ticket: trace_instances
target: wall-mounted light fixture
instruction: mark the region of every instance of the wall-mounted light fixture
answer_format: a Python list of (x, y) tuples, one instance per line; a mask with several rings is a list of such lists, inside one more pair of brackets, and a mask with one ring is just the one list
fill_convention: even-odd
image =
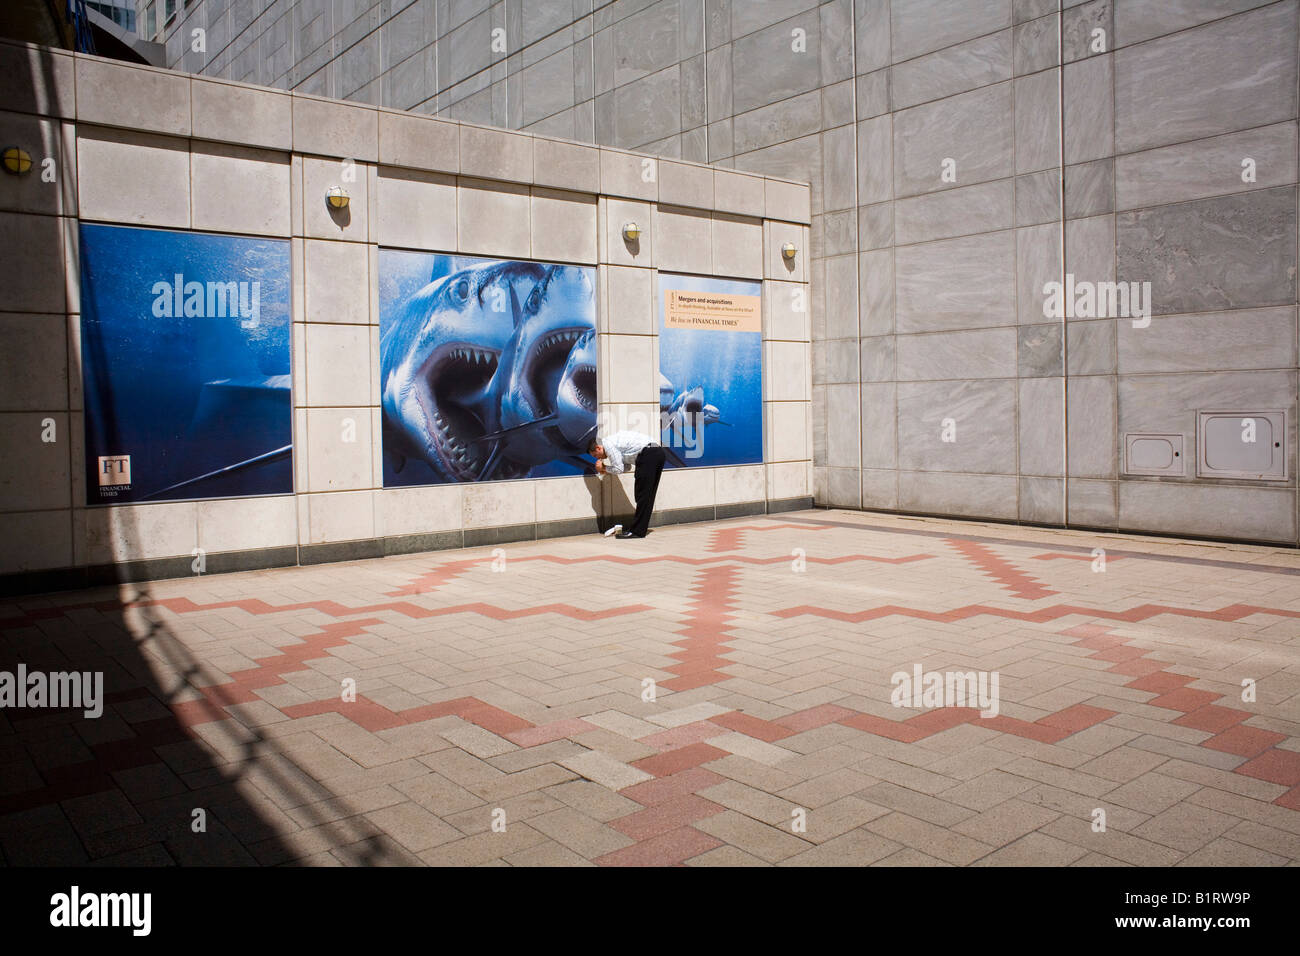
[(339, 210), (346, 208), (349, 204), (350, 198), (344, 189), (340, 186), (333, 186), (327, 191), (326, 198), (327, 203), (332, 209)]
[(6, 172), (16, 175), (21, 175), (29, 172), (32, 166), (32, 159), (29, 153), (17, 146), (11, 146), (3, 149), (3, 167)]
[(641, 234), (641, 230), (638, 224), (632, 221), (624, 222), (622, 229), (623, 238), (628, 242), (634, 242), (638, 240)]
[(787, 260), (793, 260), (797, 251), (796, 246), (791, 242), (786, 242), (781, 247), (781, 253), (783, 258)]

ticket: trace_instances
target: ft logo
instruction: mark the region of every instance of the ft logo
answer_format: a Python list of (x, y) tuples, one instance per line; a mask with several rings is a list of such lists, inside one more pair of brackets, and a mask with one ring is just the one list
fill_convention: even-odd
[(131, 462), (130, 455), (124, 456), (98, 456), (98, 485), (102, 487), (110, 486), (131, 485)]

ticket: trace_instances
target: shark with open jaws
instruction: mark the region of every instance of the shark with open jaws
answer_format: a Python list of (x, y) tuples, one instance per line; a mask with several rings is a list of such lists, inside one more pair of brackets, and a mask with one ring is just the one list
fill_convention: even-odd
[[(437, 257), (432, 271), (436, 278), (411, 297), (402, 316), (385, 331), (380, 344), (381, 357), (384, 452), (393, 471), (401, 473), (410, 458), (426, 463), (440, 483), (476, 480), (483, 469), (483, 449), (475, 440), (499, 426), (498, 373), (501, 355), (515, 332), (521, 295), (526, 299), (545, 276), (547, 267), (535, 262), (491, 262), (449, 272), (453, 259)], [(509, 466), (500, 477), (523, 477)]]
[(479, 480), (502, 477), (501, 471), (531, 470), (534, 466), (560, 459), (588, 472), (592, 465), (580, 457), (596, 430), (596, 338), (593, 317), (594, 293), (585, 270), (568, 266), (550, 266), (522, 303), (516, 303), (516, 325), (510, 341), (504, 348), (490, 387), (500, 397), (498, 428), (481, 436), (475, 443), (487, 449)]
[[(401, 472), (410, 457), (425, 462), (440, 483), (524, 477), (534, 465), (565, 456), (586, 470), (590, 463), (577, 458), (595, 424), (595, 378), (594, 337), (589, 349), (590, 361), (569, 361), (575, 346), (592, 327), (592, 286), (581, 269), (527, 262), (500, 262), (471, 266), (436, 279), (412, 296), (401, 319), (387, 330), (381, 342), (382, 396), (385, 453), (394, 472)], [(448, 272), (450, 260), (439, 256), (432, 274)]]

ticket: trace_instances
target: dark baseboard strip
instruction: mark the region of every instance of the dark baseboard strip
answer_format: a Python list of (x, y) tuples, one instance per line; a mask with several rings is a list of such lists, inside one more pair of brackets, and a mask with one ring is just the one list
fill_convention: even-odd
[(68, 568), (9, 573), (0, 577), (0, 597), (8, 597), (71, 590), (78, 590), (91, 587), (88, 568)]
[(536, 524), (528, 524), (464, 530), (464, 547), (469, 548), (500, 544), (536, 540)]
[(376, 538), (358, 540), (298, 546), (299, 564), (308, 565), (356, 560), (380, 557), (384, 556), (383, 539)]
[(772, 514), (803, 510), (811, 510), (814, 506), (812, 496), (773, 500), (766, 501), (768, 515)]
[(449, 531), (388, 537), (382, 539), (385, 555), (401, 555), (453, 549), (464, 547), (464, 536), (462, 530)]
[[(1053, 542), (1049, 546), (1045, 542), (983, 535), (957, 534), (949, 530), (893, 527), (815, 517), (801, 517), (788, 520), (806, 524), (830, 526), (900, 535), (906, 535), (937, 539), (957, 539), (978, 543), (1070, 553), (1091, 554), (1092, 547)], [(851, 511), (865, 515), (884, 514), (906, 517), (940, 518), (945, 521), (995, 524), (1049, 530), (1094, 531), (1110, 535), (1128, 535), (1207, 543), (1216, 542), (1294, 550), (1294, 546), (1272, 542), (1259, 542), (1236, 539), (1196, 538), (1146, 531), (1119, 530), (1075, 525), (1070, 526), (1018, 523), (991, 518), (976, 518), (895, 511), (855, 509), (836, 506), (833, 510)], [(1300, 568), (1140, 551), (1106, 547), (1106, 554), (1111, 557), (1121, 557), (1161, 562), (1296, 576), (1300, 576)], [(817, 510), (832, 510), (820, 505)]]
[(0, 575), (0, 596), (4, 597), (91, 588), (192, 576), (199, 574), (221, 574), (281, 567), (291, 567), (300, 564), (299, 547), (288, 546), (275, 548), (205, 554), (196, 571), (197, 557), (183, 556), (87, 566), (15, 573)]
[(716, 520), (752, 516), (765, 514), (767, 510), (763, 501), (745, 502), (717, 505), (715, 509)]
[[(181, 556), (124, 562), (120, 564), (91, 566), (88, 570), (91, 586), (99, 586), (146, 581), (187, 576), (195, 574), (194, 565), (198, 558), (194, 557)], [(209, 573), (205, 562), (204, 573)]]
[[(202, 574), (216, 574), (357, 560), (600, 533), (616, 522), (626, 523), (631, 516), (594, 516), (479, 529), (456, 530), (339, 542), (205, 554)], [(194, 576), (194, 558), (189, 555), (112, 564), (0, 574), (0, 598)], [(651, 527), (729, 519), (813, 509), (812, 497), (743, 502), (655, 512)]]
[[(281, 567), (291, 567), (299, 564), (299, 549), (293, 546), (213, 554), (206, 556), (206, 573), (227, 573)], [(191, 568), (186, 570), (187, 574), (193, 572)]]
[(716, 520), (715, 506), (703, 506), (694, 508), (678, 509), (654, 513), (650, 522), (650, 527), (660, 527), (677, 524)]
[(608, 525), (602, 525), (601, 520), (594, 517), (587, 518), (554, 520), (539, 523), (535, 525), (537, 540), (562, 537), (578, 536), (588, 534), (597, 534), (603, 532)]

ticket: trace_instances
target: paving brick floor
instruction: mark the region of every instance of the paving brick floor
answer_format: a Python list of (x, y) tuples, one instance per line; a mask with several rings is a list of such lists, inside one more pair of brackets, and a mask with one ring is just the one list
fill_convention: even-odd
[[(0, 710), (0, 852), (8, 865), (107, 863), (371, 865), (1297, 865), (1300, 861), (1300, 553), (1278, 549), (828, 511), (661, 528), (642, 541), (591, 536), (322, 566), (199, 577), (0, 603), (0, 669), (104, 671), (108, 703), (97, 720), (70, 710)], [(931, 674), (997, 675), (997, 703), (919, 698), (894, 706), (895, 674)]]

